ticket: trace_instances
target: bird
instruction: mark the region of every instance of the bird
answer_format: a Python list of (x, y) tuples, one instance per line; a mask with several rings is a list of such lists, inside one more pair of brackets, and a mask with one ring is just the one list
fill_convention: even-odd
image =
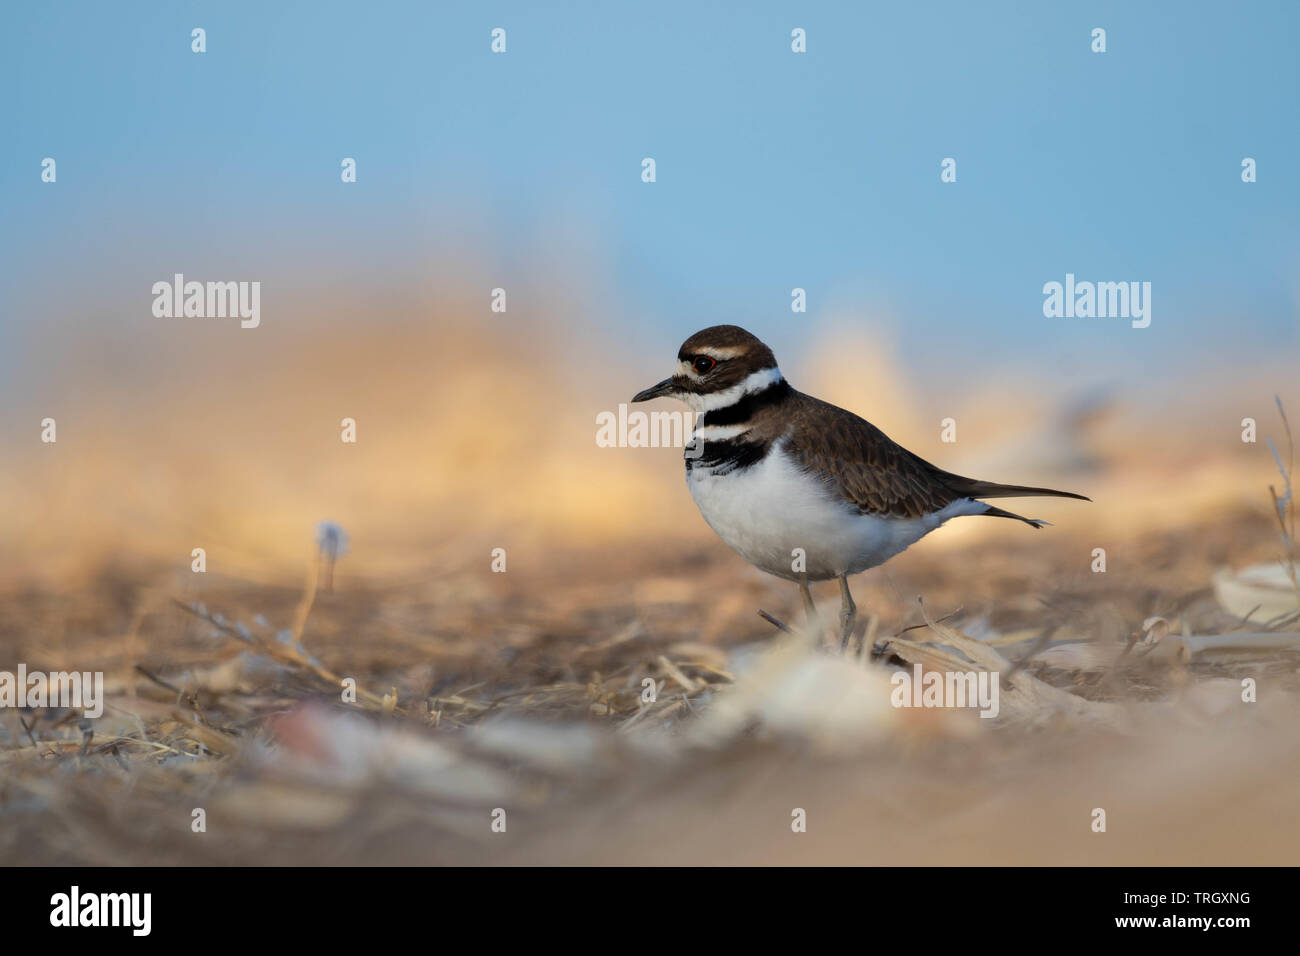
[(976, 480), (945, 471), (891, 440), (882, 430), (852, 412), (796, 390), (785, 379), (769, 346), (737, 325), (715, 325), (692, 334), (679, 349), (673, 375), (635, 394), (633, 404), (666, 397), (683, 401), (696, 416), (684, 453), (687, 486), (704, 520), (740, 557), (765, 572), (797, 583), (808, 619), (817, 617), (808, 583), (838, 579), (841, 593), (840, 624), (841, 648), (846, 647), (857, 615), (847, 577), (886, 562), (954, 517), (982, 515), (1017, 520), (1037, 529), (1049, 524), (989, 505), (984, 499), (1049, 496), (1092, 501), (1084, 495), (1053, 489)]

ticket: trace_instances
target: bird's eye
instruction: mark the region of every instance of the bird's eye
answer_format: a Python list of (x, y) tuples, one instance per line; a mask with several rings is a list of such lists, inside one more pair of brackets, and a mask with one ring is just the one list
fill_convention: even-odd
[(697, 356), (693, 362), (693, 368), (696, 373), (701, 375), (705, 374), (714, 368), (716, 361), (712, 358), (705, 356)]

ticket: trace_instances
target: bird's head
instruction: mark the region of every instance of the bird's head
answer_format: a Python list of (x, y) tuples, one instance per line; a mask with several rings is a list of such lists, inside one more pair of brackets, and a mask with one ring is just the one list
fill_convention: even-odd
[(701, 330), (687, 339), (679, 349), (676, 370), (672, 376), (636, 394), (631, 401), (635, 403), (662, 397), (672, 397), (683, 401), (697, 412), (730, 405), (744, 395), (759, 390), (782, 378), (771, 349), (756, 337), (742, 328), (732, 325), (718, 325)]

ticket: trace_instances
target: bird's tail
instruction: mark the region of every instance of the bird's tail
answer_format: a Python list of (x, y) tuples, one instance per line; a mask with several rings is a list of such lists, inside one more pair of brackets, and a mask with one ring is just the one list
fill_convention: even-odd
[(1002, 484), (952, 476), (957, 480), (948, 482), (950, 488), (963, 496), (978, 499), (1014, 497), (1049, 496), (1069, 498), (1087, 501), (1092, 501), (1088, 497), (1075, 493), (1038, 487)]
[[(948, 488), (965, 497), (977, 499), (1015, 497), (1046, 496), (1062, 497), (1090, 501), (1087, 497), (1079, 494), (1051, 489), (1029, 486), (1010, 485), (964, 478), (953, 474), (947, 481)], [(1041, 528), (1049, 524), (1043, 520), (1027, 518), (988, 504), (983, 514), (990, 516), (1009, 518), (1022, 521), (1034, 528)]]

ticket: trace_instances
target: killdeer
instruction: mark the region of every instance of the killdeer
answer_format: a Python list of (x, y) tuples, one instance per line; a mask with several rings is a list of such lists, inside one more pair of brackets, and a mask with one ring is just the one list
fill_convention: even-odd
[(1016, 519), (1038, 529), (1047, 522), (1018, 515), (986, 503), (985, 498), (1052, 496), (1091, 500), (1082, 495), (1050, 489), (979, 481), (945, 471), (896, 444), (874, 425), (848, 411), (795, 390), (785, 381), (770, 347), (739, 326), (719, 325), (695, 333), (679, 348), (674, 375), (634, 395), (632, 403), (668, 396), (684, 401), (698, 416), (685, 456), (687, 485), (706, 522), (742, 558), (766, 572), (798, 583), (806, 613), (816, 615), (808, 583), (838, 578), (841, 592), (841, 642), (846, 645), (857, 613), (846, 578), (887, 561), (951, 518), (970, 514)]

